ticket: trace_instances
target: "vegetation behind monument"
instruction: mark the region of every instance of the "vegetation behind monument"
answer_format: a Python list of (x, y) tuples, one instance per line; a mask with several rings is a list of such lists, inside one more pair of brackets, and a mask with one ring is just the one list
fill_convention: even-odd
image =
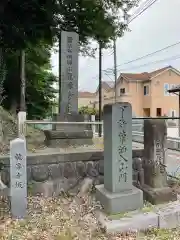
[(23, 0), (11, 1), (2, 0), (0, 4), (1, 22), (1, 36), (0, 41), (1, 45), (0, 52), (0, 93), (2, 106), (9, 111), (16, 113), (19, 109), (20, 83), (20, 50), (25, 50), (26, 54), (26, 103), (28, 118), (33, 119), (40, 119), (46, 117), (52, 108), (54, 95), (55, 92), (51, 85), (57, 80), (51, 72), (50, 59), (50, 54), (52, 47), (57, 41), (61, 30), (70, 31), (74, 31), (78, 33), (80, 38), (80, 50), (82, 54), (88, 55), (92, 56), (95, 51), (91, 45), (92, 39), (99, 42), (106, 48), (114, 37), (122, 36), (125, 29), (127, 29), (127, 25), (121, 22), (117, 10), (122, 9), (124, 3), (126, 6), (126, 11), (134, 6), (137, 1), (127, 0), (105, 0), (101, 1), (91, 0), (85, 0), (81, 1), (77, 0), (55, 1), (50, 0), (45, 3), (39, 0), (31, 1)]

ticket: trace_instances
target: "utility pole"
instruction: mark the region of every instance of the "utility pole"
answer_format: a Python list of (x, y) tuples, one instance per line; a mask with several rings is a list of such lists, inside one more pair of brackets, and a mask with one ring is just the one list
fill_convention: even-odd
[[(102, 120), (102, 45), (100, 41), (99, 43), (99, 122), (103, 121)], [(103, 136), (102, 135), (102, 127), (103, 126), (99, 125), (99, 137)]]
[(25, 74), (25, 51), (23, 50), (21, 50), (20, 55), (20, 83), (21, 81), (20, 88), (21, 88), (20, 91), (20, 111), (26, 112), (24, 111), (26, 111), (26, 107), (25, 92), (26, 85)]
[(117, 100), (117, 91), (116, 87), (117, 83), (117, 60), (116, 45), (116, 40), (114, 37), (113, 44), (114, 58), (114, 83), (115, 81), (114, 85), (115, 97), (115, 104)]

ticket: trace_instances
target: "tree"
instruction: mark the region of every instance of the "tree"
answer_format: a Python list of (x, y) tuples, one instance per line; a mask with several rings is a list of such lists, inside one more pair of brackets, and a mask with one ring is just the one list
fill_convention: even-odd
[(85, 114), (92, 115), (97, 115), (98, 113), (97, 109), (88, 107), (89, 106), (83, 106), (79, 108), (79, 113), (85, 115)]
[(122, 9), (123, 4), (127, 4), (127, 10), (133, 7), (137, 1), (133, 0), (56, 0), (58, 1), (50, 0), (46, 1), (34, 0), (30, 1), (26, 0), (19, 0), (13, 1), (1, 0), (0, 6), (1, 20), (3, 24), (1, 28), (1, 45), (7, 48), (13, 48), (18, 49), (27, 47), (29, 43), (37, 44), (39, 40), (45, 40), (47, 43), (52, 44), (54, 39), (59, 35), (60, 31), (64, 30), (71, 31), (76, 31), (80, 36), (80, 43), (85, 52), (89, 52), (90, 48), (87, 47), (90, 40), (93, 39), (101, 42), (105, 45), (116, 36), (121, 36), (124, 30), (127, 26), (119, 21), (118, 10)]
[[(55, 93), (56, 92), (53, 87), (53, 83), (56, 81), (56, 77), (50, 72), (50, 47), (42, 42), (34, 47), (29, 47), (26, 51), (26, 95), (27, 109), (28, 117), (37, 119), (46, 117), (51, 110), (54, 103)], [(20, 95), (20, 87), (19, 66), (20, 68), (19, 59), (19, 51), (12, 51), (7, 54), (6, 60), (7, 74), (4, 83), (4, 93), (6, 97), (3, 103), (4, 107), (14, 113), (16, 113), (19, 107)]]

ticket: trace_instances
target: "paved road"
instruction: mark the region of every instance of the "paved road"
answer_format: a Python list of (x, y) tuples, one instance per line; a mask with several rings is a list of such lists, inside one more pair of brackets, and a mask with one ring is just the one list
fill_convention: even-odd
[[(167, 152), (167, 170), (170, 175), (176, 175), (174, 176), (180, 177), (180, 152), (178, 151), (168, 149)], [(133, 147), (139, 148), (143, 148), (143, 144), (133, 142)]]

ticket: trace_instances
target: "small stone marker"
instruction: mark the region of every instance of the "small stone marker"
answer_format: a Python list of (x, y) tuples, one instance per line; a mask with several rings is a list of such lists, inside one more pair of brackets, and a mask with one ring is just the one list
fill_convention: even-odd
[(25, 217), (26, 216), (27, 208), (27, 180), (26, 159), (26, 141), (23, 139), (18, 138), (16, 139), (11, 141), (10, 144), (10, 183), (11, 181), (10, 186), (11, 208), (11, 213), (13, 218), (21, 219)]
[(143, 206), (143, 196), (142, 191), (136, 188), (132, 184), (132, 109), (130, 103), (116, 103), (112, 105), (105, 105), (104, 108), (104, 185), (100, 185), (96, 186), (97, 192), (97, 200), (99, 200), (107, 213), (114, 214), (127, 211), (134, 210)]
[(144, 185), (142, 188), (145, 198), (153, 204), (158, 204), (170, 201), (174, 201), (177, 200), (177, 195), (173, 192), (171, 188), (168, 187), (167, 181), (166, 162), (167, 140), (167, 126), (165, 120), (157, 119), (150, 120), (144, 120), (144, 167), (143, 165), (144, 171)]

